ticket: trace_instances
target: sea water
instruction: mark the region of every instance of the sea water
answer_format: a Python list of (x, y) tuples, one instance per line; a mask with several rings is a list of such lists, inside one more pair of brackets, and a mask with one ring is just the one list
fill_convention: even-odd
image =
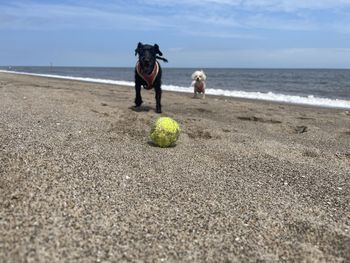
[[(207, 94), (282, 102), (350, 109), (350, 69), (241, 69), (219, 68), (203, 68), (207, 76), (206, 89)], [(134, 86), (134, 68), (73, 67), (0, 67), (1, 70), (43, 76), (47, 76), (101, 83), (105, 83), (129, 86)], [(171, 68), (163, 67), (162, 89), (167, 90), (192, 93), (193, 89), (191, 86), (191, 74), (198, 69), (190, 68)]]

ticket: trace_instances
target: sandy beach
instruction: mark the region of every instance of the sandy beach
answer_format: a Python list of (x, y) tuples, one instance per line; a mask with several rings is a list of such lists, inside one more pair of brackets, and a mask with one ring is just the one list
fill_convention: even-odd
[(192, 94), (163, 92), (163, 116), (173, 117), (180, 124), (182, 131), (176, 147), (164, 149), (153, 146), (149, 141), (148, 134), (157, 116), (153, 91), (142, 90), (144, 104), (141, 112), (133, 111), (134, 89), (128, 87), (0, 73), (0, 262), (350, 262), (350, 113), (344, 109), (319, 108), (212, 96), (207, 96), (205, 100), (192, 98)]

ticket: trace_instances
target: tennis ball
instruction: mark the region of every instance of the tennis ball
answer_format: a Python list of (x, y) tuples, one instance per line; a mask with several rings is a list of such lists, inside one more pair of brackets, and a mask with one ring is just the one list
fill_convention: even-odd
[(176, 121), (169, 117), (159, 117), (156, 121), (152, 128), (150, 132), (150, 138), (154, 144), (158, 146), (163, 148), (175, 145), (176, 142), (180, 134), (180, 129), (179, 125)]

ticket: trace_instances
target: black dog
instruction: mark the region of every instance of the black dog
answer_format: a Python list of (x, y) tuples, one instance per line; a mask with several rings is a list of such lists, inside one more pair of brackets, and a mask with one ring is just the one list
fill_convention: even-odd
[(162, 91), (161, 88), (161, 84), (162, 70), (159, 63), (158, 63), (157, 59), (163, 60), (165, 62), (169, 62), (164, 58), (160, 57), (156, 55), (163, 55), (159, 48), (158, 44), (151, 45), (145, 44), (145, 45), (139, 42), (137, 47), (135, 50), (135, 57), (138, 53), (139, 59), (135, 68), (135, 88), (136, 94), (135, 101), (136, 109), (139, 109), (142, 103), (143, 103), (141, 95), (141, 85), (146, 89), (151, 89), (154, 87), (155, 91), (156, 107), (156, 112), (161, 114), (161, 95)]

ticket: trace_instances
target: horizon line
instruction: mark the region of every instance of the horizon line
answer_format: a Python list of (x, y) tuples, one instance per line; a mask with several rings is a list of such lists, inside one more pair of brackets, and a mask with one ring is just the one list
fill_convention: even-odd
[[(198, 68), (205, 69), (263, 69), (272, 69), (279, 70), (277, 69), (292, 70), (350, 70), (350, 66), (349, 68), (337, 67), (328, 67), (330, 68), (324, 67), (228, 67), (224, 66), (220, 67), (221, 66), (210, 67), (204, 66), (206, 67), (190, 66), (177, 66), (171, 67), (164, 65), (162, 65), (163, 68), (178, 69), (194, 69)], [(81, 66), (75, 65), (71, 66), (57, 65), (50, 64), (46, 65), (0, 65), (0, 68), (4, 68), (27, 67), (31, 67), (64, 68), (134, 68), (134, 66), (95, 66), (91, 65), (87, 66)]]

